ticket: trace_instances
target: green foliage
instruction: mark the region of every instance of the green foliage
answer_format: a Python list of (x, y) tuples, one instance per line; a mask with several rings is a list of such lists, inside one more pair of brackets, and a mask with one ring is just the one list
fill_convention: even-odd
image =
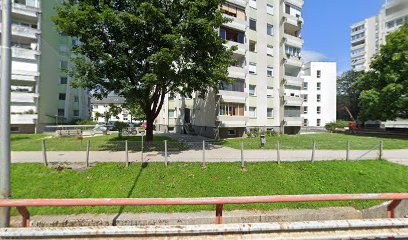
[(142, 109), (146, 116), (147, 124), (147, 140), (151, 140), (153, 136), (153, 122), (160, 112), (167, 93), (179, 93), (184, 96), (191, 96), (192, 92), (197, 92), (204, 96), (209, 89), (218, 87), (219, 83), (228, 80), (228, 73), (227, 69), (233, 61), (231, 57), (236, 47), (229, 49), (223, 45), (224, 41), (216, 30), (229, 19), (222, 16), (220, 6), (225, 0), (158, 1), (154, 0), (117, 0), (97, 1), (83, 0), (81, 1), (64, 1), (63, 5), (57, 8), (57, 16), (53, 18), (59, 32), (64, 33), (79, 40), (80, 44), (74, 48), (73, 52), (76, 57), (72, 61), (74, 69), (68, 73), (75, 79), (73, 86), (92, 90), (93, 95), (98, 98), (105, 97), (112, 92), (125, 98), (128, 104), (137, 104)]
[(360, 98), (360, 103), (362, 115), (362, 119), (367, 120), (394, 120), (398, 118), (408, 118), (408, 21), (398, 30), (390, 34), (386, 40), (386, 45), (382, 46), (380, 50), (380, 55), (375, 57), (370, 66), (372, 70), (364, 74), (357, 83), (356, 87), (362, 91)]
[(348, 127), (349, 122), (347, 121), (343, 121), (337, 120), (339, 121), (327, 123), (325, 126), (325, 129), (329, 131), (332, 131), (336, 129), (343, 129), (347, 127)]
[(72, 121), (68, 124), (71, 125), (96, 125), (96, 122), (84, 119), (77, 119)]
[(122, 138), (123, 129), (127, 128), (129, 126), (128, 123), (119, 121), (115, 121), (114, 124), (114, 128), (118, 130), (119, 136), (119, 138)]
[(346, 111), (341, 109), (344, 106), (348, 107), (353, 117), (357, 119), (359, 115), (359, 103), (360, 91), (354, 85), (362, 74), (364, 72), (347, 71), (337, 78), (337, 113), (338, 119), (351, 120), (350, 116)]

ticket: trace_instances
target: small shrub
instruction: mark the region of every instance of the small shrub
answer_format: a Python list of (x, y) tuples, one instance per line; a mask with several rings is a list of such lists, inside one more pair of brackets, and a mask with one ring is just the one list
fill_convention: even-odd
[(337, 121), (335, 122), (331, 122), (325, 125), (326, 130), (330, 131), (334, 131), (336, 129), (345, 129), (343, 128), (348, 127), (349, 123), (348, 121)]

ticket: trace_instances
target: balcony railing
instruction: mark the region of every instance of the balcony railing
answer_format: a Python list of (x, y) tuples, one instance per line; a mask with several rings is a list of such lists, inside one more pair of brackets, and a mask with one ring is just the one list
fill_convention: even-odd
[(230, 78), (241, 79), (246, 79), (246, 74), (247, 76), (248, 70), (245, 68), (232, 66), (228, 68), (229, 76)]
[(246, 1), (244, 0), (227, 0), (227, 2), (229, 2), (245, 8), (246, 6)]
[(233, 17), (226, 14), (223, 14), (224, 17), (231, 19), (231, 21), (227, 23), (223, 24), (229, 28), (234, 29), (241, 31), (246, 31), (246, 21), (238, 18), (237, 17)]
[(293, 56), (286, 54), (285, 53), (284, 61), (286, 62), (283, 62), (287, 65), (298, 67), (302, 67), (303, 63), (303, 61), (301, 57), (297, 56)]
[(228, 39), (225, 45), (228, 47), (237, 46), (238, 49), (235, 52), (234, 50), (234, 54), (240, 55), (244, 56), (246, 53), (246, 52), (248, 49), (247, 45), (245, 45), (245, 44), (232, 41), (228, 41)]
[(299, 48), (302, 48), (304, 44), (304, 40), (300, 37), (293, 36), (288, 34), (284, 34), (284, 35), (283, 39), (285, 44), (291, 46)]
[(12, 47), (12, 57), (15, 58), (25, 59), (32, 60), (37, 60), (37, 56), (41, 55), (40, 54), (40, 52), (38, 51), (28, 49)]
[(248, 120), (248, 117), (242, 116), (226, 116), (222, 115), (218, 116), (217, 117), (217, 121), (221, 122), (220, 123), (220, 127), (245, 127)]
[(11, 92), (11, 102), (20, 103), (35, 103), (38, 96), (39, 95), (34, 93), (20, 92)]
[(284, 102), (286, 106), (301, 106), (303, 103), (303, 98), (294, 96), (284, 96)]
[(303, 82), (302, 78), (298, 77), (289, 76), (285, 75), (284, 78), (284, 84), (287, 85), (292, 86), (301, 87), (303, 86)]
[(241, 103), (245, 104), (246, 103), (246, 99), (249, 95), (249, 94), (245, 92), (235, 91), (231, 91), (219, 90), (218, 96), (219, 95), (220, 97), (220, 101), (222, 102), (237, 103)]
[(304, 4), (304, 0), (285, 0), (285, 3), (288, 3), (293, 5), (299, 8), (303, 8)]
[(302, 17), (303, 16), (297, 16), (285, 13), (284, 12), (283, 21), (283, 22), (294, 26), (300, 28), (303, 26), (304, 21)]
[(35, 124), (38, 117), (38, 115), (36, 114), (11, 114), (11, 124)]
[[(15, 36), (27, 38), (34, 39), (36, 39), (38, 34), (42, 33), (41, 32), (40, 30), (29, 27), (13, 24), (12, 25), (12, 35)], [(0, 33), (1, 31), (1, 23), (0, 25)]]
[(303, 118), (301, 117), (284, 117), (284, 125), (287, 126), (302, 126), (303, 124)]

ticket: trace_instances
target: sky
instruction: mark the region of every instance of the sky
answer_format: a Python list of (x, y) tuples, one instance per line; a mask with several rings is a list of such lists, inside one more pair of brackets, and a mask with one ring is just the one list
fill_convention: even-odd
[(337, 62), (338, 74), (340, 74), (351, 69), (350, 60), (350, 26), (355, 23), (372, 16), (378, 15), (384, 0), (305, 0), (304, 7), (302, 13), (304, 20), (304, 27), (302, 30), (302, 36), (305, 42), (302, 52), (305, 61), (333, 61)]

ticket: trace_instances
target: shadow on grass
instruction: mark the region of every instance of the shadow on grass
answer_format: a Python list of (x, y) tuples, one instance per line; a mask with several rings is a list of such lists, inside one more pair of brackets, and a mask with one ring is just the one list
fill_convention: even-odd
[[(148, 167), (148, 163), (144, 162), (146, 163), (142, 163), (142, 165), (140, 169), (138, 174), (137, 174), (129, 191), (126, 197), (126, 198), (130, 198), (132, 195), (141, 176), (144, 169)], [(121, 206), (118, 213), (113, 219), (112, 224), (113, 226), (117, 226), (117, 221), (119, 217), (120, 217), (123, 212), (125, 208), (125, 206)]]
[[(140, 152), (143, 146), (143, 152), (155, 152), (153, 151), (164, 152), (165, 150), (165, 145), (164, 140), (158, 140), (151, 142), (141, 141), (141, 137), (137, 136), (138, 137), (124, 137), (120, 138), (118, 137), (110, 139), (102, 143), (95, 146), (97, 151), (115, 151), (113, 152), (121, 151), (125, 151), (125, 141), (128, 140), (128, 150), (131, 152)], [(183, 143), (174, 140), (168, 139), (168, 146), (179, 151), (183, 151), (191, 149), (189, 146)]]

